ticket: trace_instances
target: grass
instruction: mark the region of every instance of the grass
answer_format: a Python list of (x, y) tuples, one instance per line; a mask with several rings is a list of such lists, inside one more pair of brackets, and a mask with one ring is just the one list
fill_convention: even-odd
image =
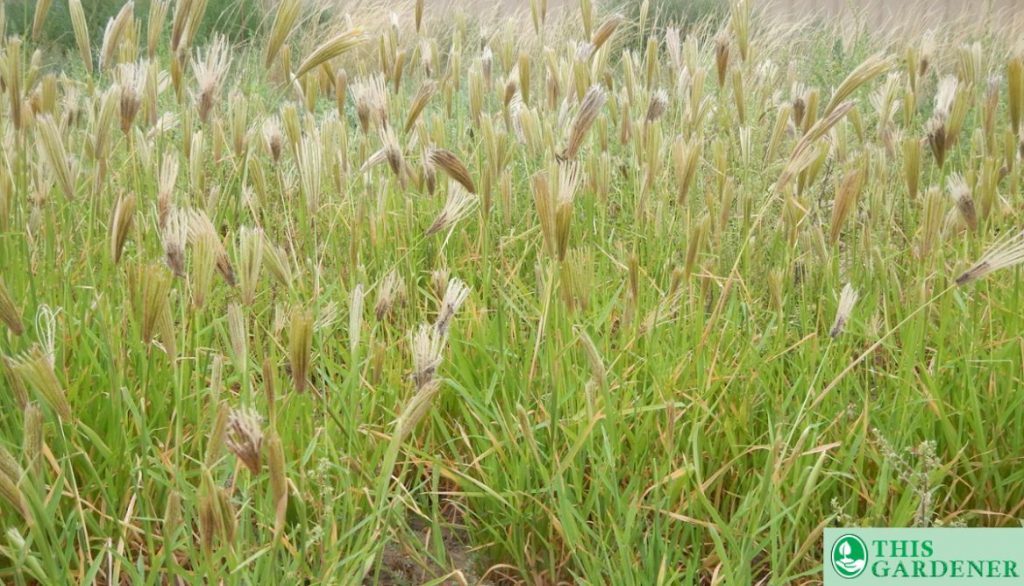
[[(200, 35), (203, 3), (171, 3), (151, 57), (138, 8), (115, 37), (92, 39), (93, 75), (72, 49), (63, 63), (34, 62), (35, 41), (7, 36), (1, 46), (0, 213), (0, 581), (7, 583), (446, 583), (533, 584), (814, 583), (820, 579), (822, 530), (828, 526), (1016, 526), (1022, 516), (1022, 295), (1020, 119), (1024, 63), (1009, 31), (955, 26), (891, 37), (854, 27), (775, 23), (736, 1), (727, 18), (695, 24), (620, 17), (587, 3), (509, 18), (449, 16), (436, 6), (394, 5), (395, 24), (353, 7), (350, 20), (302, 3), (281, 3), (299, 15), (264, 14), (261, 32), (244, 44)], [(578, 38), (581, 14), (590, 14), (593, 38)]]

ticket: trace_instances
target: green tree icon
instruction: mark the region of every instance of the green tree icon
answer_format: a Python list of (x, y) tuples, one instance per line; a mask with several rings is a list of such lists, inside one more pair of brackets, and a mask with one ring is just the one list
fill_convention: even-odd
[(843, 578), (854, 578), (862, 574), (867, 565), (867, 548), (865, 543), (857, 536), (850, 534), (840, 537), (834, 544), (831, 554), (831, 562), (836, 573)]

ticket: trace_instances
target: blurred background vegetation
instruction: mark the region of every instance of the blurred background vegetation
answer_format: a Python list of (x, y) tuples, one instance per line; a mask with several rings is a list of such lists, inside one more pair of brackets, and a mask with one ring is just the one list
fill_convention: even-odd
[[(705, 20), (717, 21), (725, 18), (728, 12), (728, 0), (652, 0), (649, 6), (649, 18), (662, 25), (675, 25), (684, 30)], [(643, 3), (639, 1), (622, 3), (626, 16), (634, 21), (638, 20)]]
[[(203, 45), (214, 31), (225, 34), (232, 43), (245, 41), (257, 33), (277, 2), (273, 0), (209, 0), (205, 18), (196, 37), (195, 45)], [(648, 21), (662, 26), (675, 25), (684, 30), (705, 20), (717, 21), (724, 18), (728, 11), (728, 0), (652, 0), (648, 6)], [(67, 0), (53, 0), (47, 16), (40, 41), (59, 51), (75, 51), (75, 44)], [(82, 2), (90, 28), (93, 46), (101, 46), (105, 24), (122, 8), (126, 0), (86, 0)], [(7, 21), (7, 35), (30, 36), (33, 16), (37, 0), (0, 0), (5, 9)], [(643, 3), (639, 1), (606, 1), (601, 3), (609, 11), (618, 9), (634, 22), (638, 21)], [(145, 28), (151, 0), (135, 0), (135, 14)], [(577, 0), (563, 0), (568, 9), (576, 9)], [(336, 10), (343, 11), (349, 2), (337, 0)], [(522, 0), (522, 9), (528, 10), (528, 1)]]
[[(266, 0), (209, 0), (205, 18), (196, 36), (196, 45), (203, 45), (206, 39), (215, 32), (223, 33), (233, 42), (242, 41), (249, 38), (258, 31), (267, 11)], [(51, 4), (39, 42), (51, 44), (55, 48), (74, 51), (75, 43), (67, 0), (54, 0)], [(90, 29), (93, 46), (101, 46), (105, 25), (125, 4), (127, 0), (84, 0), (82, 3)], [(6, 13), (8, 35), (29, 36), (37, 0), (0, 0)], [(144, 30), (147, 23), (151, 0), (135, 0), (135, 16), (140, 19)], [(174, 4), (169, 10), (168, 23), (173, 15)]]

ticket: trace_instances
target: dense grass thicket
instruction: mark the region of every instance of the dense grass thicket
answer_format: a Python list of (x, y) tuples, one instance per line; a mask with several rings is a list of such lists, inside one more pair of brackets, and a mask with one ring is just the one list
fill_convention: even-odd
[[(644, 5), (626, 17), (585, 0), (556, 9), (536, 0), (521, 16), (489, 18), (418, 1), (335, 14), (300, 0), (276, 2), (244, 44), (201, 30), (217, 20), (214, 0), (161, 0), (125, 6), (97, 23), (84, 0), (39, 3), (0, 43), (0, 580), (12, 584), (473, 584), (782, 584), (820, 581), (822, 533), (825, 526), (1019, 526), (1024, 502), (1022, 367), (1024, 340), (1022, 141), (1024, 54), (1017, 31), (951, 26), (887, 37), (856, 22), (776, 24), (736, 0), (722, 19), (677, 25)], [(65, 15), (73, 42), (63, 58), (47, 59), (48, 18)]]

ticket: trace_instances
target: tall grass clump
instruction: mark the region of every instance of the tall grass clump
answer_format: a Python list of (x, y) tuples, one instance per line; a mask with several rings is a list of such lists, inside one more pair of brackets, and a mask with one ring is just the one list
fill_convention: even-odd
[(0, 565), (0, 583), (509, 584), (799, 584), (820, 582), (825, 526), (1019, 526), (1024, 486), (1016, 461), (1021, 450), (1024, 227), (1024, 61), (1012, 20), (869, 28), (864, 19), (782, 21), (755, 1), (609, 4), (587, 1), (490, 7), (462, 3), (175, 0), (3, 3), (0, 43)]

